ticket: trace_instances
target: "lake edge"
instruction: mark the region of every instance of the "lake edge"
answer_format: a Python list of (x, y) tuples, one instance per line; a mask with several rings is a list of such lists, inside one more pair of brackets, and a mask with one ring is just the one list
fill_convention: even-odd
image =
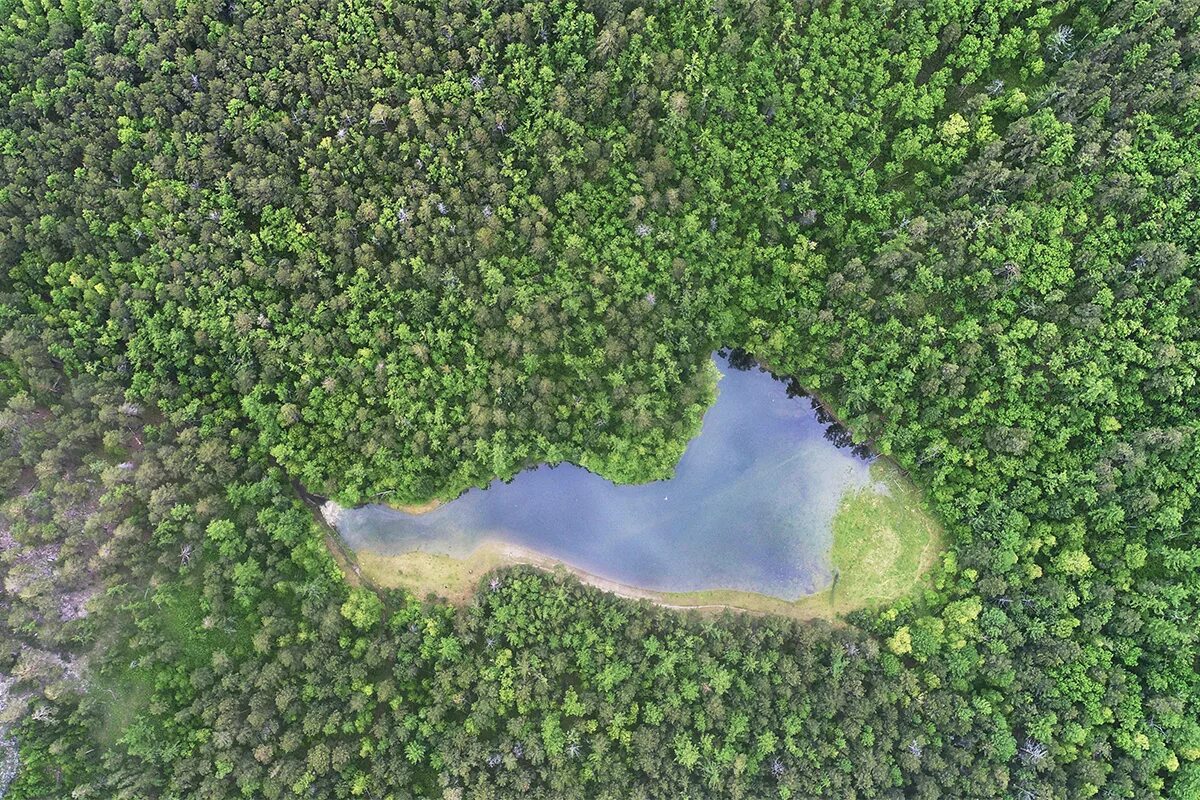
[[(378, 589), (403, 589), (422, 599), (431, 595), (462, 606), (486, 588), (483, 579), (517, 567), (529, 567), (558, 575), (569, 575), (581, 583), (631, 601), (646, 601), (669, 609), (707, 613), (734, 612), (777, 615), (797, 619), (835, 619), (853, 610), (892, 601), (909, 593), (928, 578), (945, 543), (945, 529), (924, 505), (920, 490), (890, 458), (880, 456), (870, 466), (872, 481), (867, 486), (847, 493), (841, 498), (832, 531), (831, 564), (838, 572), (837, 586), (830, 585), (792, 601), (745, 590), (716, 588), (681, 592), (654, 591), (605, 578), (529, 548), (494, 540), (483, 541), (465, 558), (421, 551), (392, 554), (352, 548), (316, 507), (314, 512), (340, 552), (339, 566)], [(878, 594), (882, 575), (874, 569), (864, 573), (860, 565), (875, 566), (878, 547), (871, 547), (870, 531), (852, 531), (847, 521), (850, 513), (863, 503), (881, 505), (894, 525), (916, 531), (901, 542), (901, 550), (886, 564), (893, 573), (900, 566), (900, 582), (892, 591)], [(860, 556), (850, 564), (839, 553)]]

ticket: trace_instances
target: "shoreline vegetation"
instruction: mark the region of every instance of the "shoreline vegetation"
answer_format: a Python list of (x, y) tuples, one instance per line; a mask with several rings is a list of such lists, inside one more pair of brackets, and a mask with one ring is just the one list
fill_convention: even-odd
[(445, 501), (438, 499), (433, 499), (426, 502), (417, 504), (397, 504), (383, 503), (396, 510), (413, 515), (422, 515), (430, 512), (442, 505)]
[[(560, 454), (554, 459), (528, 459), (506, 475), (493, 475), (484, 482), (468, 481), (452, 484), (453, 489), (444, 489), (431, 499), (419, 499), (409, 502), (388, 499), (393, 491), (385, 491), (354, 505), (381, 505), (400, 512), (416, 515), (426, 514), (474, 489), (483, 489), (498, 480), (510, 482), (523, 472), (545, 466), (552, 467), (566, 463), (574, 465), (615, 484), (640, 484), (669, 479), (674, 476), (676, 467), (687, 446), (701, 431), (705, 412), (715, 402), (718, 384), (722, 376), (709, 357), (700, 369), (708, 374), (709, 380), (706, 387), (701, 410), (695, 414), (677, 440), (673, 439), (667, 445), (675, 450), (667, 464), (656, 464), (648, 461), (632, 464), (617, 460), (601, 458), (587, 452)], [(297, 484), (298, 493), (320, 506), (330, 499), (310, 492)], [(786, 383), (788, 379), (767, 369), (774, 379)], [(736, 348), (719, 348), (718, 353), (733, 350), (744, 353)], [(840, 420), (830, 413), (830, 419), (840, 425)], [(817, 400), (824, 409), (823, 401)], [(756, 359), (753, 364), (760, 365)]]
[[(465, 558), (418, 551), (401, 554), (386, 554), (349, 548), (332, 527), (336, 517), (322, 511), (329, 534), (327, 541), (339, 566), (353, 585), (365, 581), (378, 589), (404, 589), (419, 597), (434, 596), (456, 604), (467, 603), (490, 573), (519, 565), (531, 566), (558, 575), (571, 575), (580, 582), (627, 599), (644, 600), (668, 608), (713, 613), (727, 611), (780, 615), (799, 619), (820, 618), (833, 619), (857, 609), (889, 602), (908, 594), (926, 578), (944, 544), (944, 530), (923, 506), (918, 488), (905, 478), (900, 467), (883, 457), (871, 464), (872, 483), (843, 497), (833, 524), (831, 563), (837, 579), (822, 591), (790, 601), (742, 590), (718, 589), (683, 592), (658, 592), (609, 580), (528, 548), (497, 541), (484, 542)], [(424, 513), (440, 503), (433, 501), (409, 513)]]

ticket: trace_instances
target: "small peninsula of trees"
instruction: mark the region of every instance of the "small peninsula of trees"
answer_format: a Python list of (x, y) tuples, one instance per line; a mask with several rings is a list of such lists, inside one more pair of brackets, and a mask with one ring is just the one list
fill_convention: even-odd
[[(690, 798), (1112, 800), (1200, 798), (1200, 543), (1198, 538), (1200, 311), (1200, 10), (1191, 0), (404, 0), (325, 2), (3, 0), (0, 4), (0, 797), (9, 798)], [(463, 608), (364, 585), (340, 572), (296, 486), (349, 503), (441, 499), (537, 462), (575, 461), (620, 482), (668, 475), (710, 400), (702, 366), (715, 346), (739, 346), (818, 395), (855, 435), (896, 460), (921, 485), (952, 539), (928, 591), (833, 624), (730, 615), (705, 619), (628, 601), (523, 567), (494, 573)]]

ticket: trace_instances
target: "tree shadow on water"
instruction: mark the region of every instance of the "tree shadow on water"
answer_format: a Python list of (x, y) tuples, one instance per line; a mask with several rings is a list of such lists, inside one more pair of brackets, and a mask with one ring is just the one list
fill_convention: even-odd
[(864, 460), (872, 460), (877, 455), (867, 442), (856, 442), (851, 432), (824, 407), (816, 397), (812, 397), (794, 377), (778, 375), (764, 367), (754, 356), (744, 349), (736, 347), (722, 347), (716, 353), (729, 364), (730, 368), (740, 371), (747, 371), (756, 367), (762, 371), (767, 372), (775, 379), (785, 384), (788, 399), (809, 398), (818, 422), (826, 427), (823, 437), (839, 449), (850, 449), (855, 457)]

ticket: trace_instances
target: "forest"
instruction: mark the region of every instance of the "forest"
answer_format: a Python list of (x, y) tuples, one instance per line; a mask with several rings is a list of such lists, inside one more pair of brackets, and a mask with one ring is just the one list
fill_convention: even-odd
[[(1178, 0), (0, 0), (0, 796), (3, 800), (620, 798), (1123, 800), (1200, 798), (1200, 6)], [(442, 500), (540, 462), (573, 462), (620, 483), (669, 476), (711, 398), (703, 367), (717, 347), (739, 347), (819, 397), (856, 438), (908, 471), (949, 538), (927, 589), (832, 621), (688, 613), (628, 600), (525, 566), (493, 572), (462, 605), (369, 586), (337, 567), (305, 492), (351, 504)]]

